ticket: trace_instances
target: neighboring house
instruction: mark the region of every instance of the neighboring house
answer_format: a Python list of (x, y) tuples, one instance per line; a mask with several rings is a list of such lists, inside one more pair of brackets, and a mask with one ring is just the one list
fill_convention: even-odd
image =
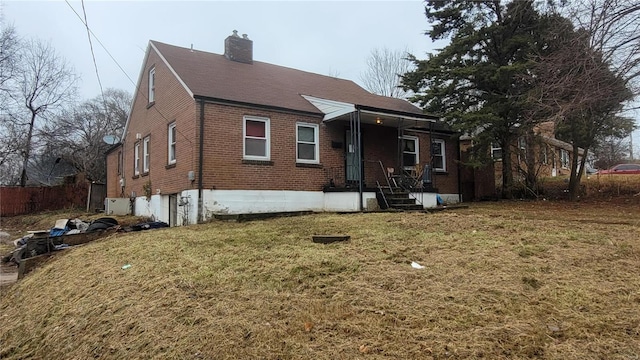
[(253, 43), (246, 36), (240, 37), (235, 32), (225, 40), (225, 54), (221, 55), (150, 41), (143, 63), (132, 108), (120, 145), (112, 148), (107, 155), (108, 197), (135, 197), (135, 214), (150, 216), (177, 225), (209, 219), (213, 214), (228, 214), (297, 211), (361, 211), (376, 208), (376, 191), (387, 183), (389, 170), (413, 172), (430, 164), (433, 169), (431, 192), (415, 191), (414, 195), (424, 207), (436, 206), (436, 190), (448, 201), (458, 201), (458, 142), (455, 134), (443, 128), (435, 119), (407, 101), (371, 94), (353, 82), (261, 62), (253, 61)]
[[(573, 148), (571, 144), (555, 138), (553, 122), (544, 122), (534, 128), (534, 135), (528, 143), (525, 137), (520, 137), (511, 145), (512, 167), (513, 178), (515, 182), (523, 181), (524, 173), (527, 169), (526, 158), (527, 154), (534, 155), (535, 175), (539, 178), (562, 176), (569, 176), (571, 171), (571, 164), (573, 157)], [(496, 145), (492, 145), (490, 150), (493, 163), (481, 169), (464, 169), (461, 176), (463, 197), (465, 201), (496, 197), (502, 185), (502, 149)], [(463, 151), (462, 157), (466, 158), (464, 152), (472, 146), (469, 139), (461, 141), (461, 147)], [(582, 149), (579, 149), (579, 161), (583, 153)]]

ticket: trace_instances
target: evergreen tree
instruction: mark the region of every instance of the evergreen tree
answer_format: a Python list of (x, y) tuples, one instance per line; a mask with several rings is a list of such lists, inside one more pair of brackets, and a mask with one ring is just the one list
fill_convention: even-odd
[(536, 120), (526, 115), (528, 106), (527, 95), (532, 85), (527, 79), (530, 74), (532, 54), (538, 53), (544, 49), (543, 38), (540, 34), (545, 25), (545, 18), (537, 11), (532, 0), (506, 2), (500, 1), (479, 1), (475, 0), (455, 1), (429, 0), (425, 6), (427, 18), (433, 27), (426, 33), (433, 40), (451, 39), (449, 45), (424, 60), (410, 57), (416, 66), (415, 70), (405, 74), (402, 80), (404, 88), (416, 93), (412, 100), (420, 104), (427, 111), (442, 116), (455, 129), (472, 136), (475, 145), (486, 150), (492, 142), (500, 145), (503, 151), (502, 190), (503, 197), (511, 197), (513, 182), (511, 146), (519, 136), (529, 134)]

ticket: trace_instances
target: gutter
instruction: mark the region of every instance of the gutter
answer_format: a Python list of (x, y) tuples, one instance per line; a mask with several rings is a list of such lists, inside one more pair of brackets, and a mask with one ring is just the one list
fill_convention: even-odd
[(204, 141), (204, 128), (205, 106), (205, 100), (200, 98), (200, 112), (199, 135), (199, 144), (198, 167), (198, 201), (197, 222), (202, 224), (203, 220), (203, 211), (204, 213), (203, 204), (203, 157), (204, 149), (203, 151)]
[(321, 117), (325, 115), (323, 113), (313, 112), (308, 111), (291, 109), (277, 106), (243, 102), (218, 98), (195, 95), (194, 99), (202, 102), (206, 101), (206, 102), (219, 104), (226, 105), (230, 105), (247, 108), (268, 110), (292, 114), (310, 116), (316, 117), (320, 116)]

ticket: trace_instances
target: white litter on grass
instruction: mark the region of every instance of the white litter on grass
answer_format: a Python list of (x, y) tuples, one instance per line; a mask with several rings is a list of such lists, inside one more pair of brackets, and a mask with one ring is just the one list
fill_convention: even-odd
[(424, 269), (425, 267), (416, 262), (411, 262), (411, 266), (416, 269)]

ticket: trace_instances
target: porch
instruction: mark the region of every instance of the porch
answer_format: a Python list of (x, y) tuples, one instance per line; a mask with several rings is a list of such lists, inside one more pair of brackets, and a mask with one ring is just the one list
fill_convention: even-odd
[[(381, 207), (393, 207), (401, 209), (423, 209), (424, 193), (437, 193), (437, 188), (433, 172), (434, 166), (442, 168), (445, 161), (440, 145), (435, 146), (432, 137), (432, 128), (436, 118), (430, 115), (392, 111), (314, 98), (307, 98), (326, 114), (323, 123), (331, 137), (331, 149), (342, 153), (342, 163), (324, 164), (325, 179), (324, 192), (375, 192)], [(361, 201), (359, 206), (361, 210), (367, 207), (365, 203)]]

